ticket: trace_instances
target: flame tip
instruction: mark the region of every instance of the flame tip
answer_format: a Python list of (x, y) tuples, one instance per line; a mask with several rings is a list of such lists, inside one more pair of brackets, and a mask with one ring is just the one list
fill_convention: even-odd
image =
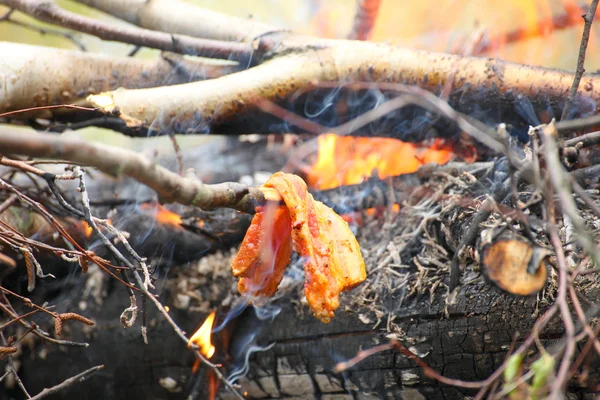
[(216, 310), (215, 310), (209, 314), (203, 323), (197, 331), (192, 335), (188, 341), (188, 347), (191, 347), (193, 343), (198, 346), (200, 353), (207, 358), (211, 358), (215, 354), (216, 349), (211, 342), (211, 337), (212, 329), (216, 314)]

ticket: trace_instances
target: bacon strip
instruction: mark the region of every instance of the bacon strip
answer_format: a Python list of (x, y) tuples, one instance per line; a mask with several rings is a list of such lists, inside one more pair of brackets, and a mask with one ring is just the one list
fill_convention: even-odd
[(325, 322), (329, 322), (339, 305), (339, 292), (353, 288), (366, 279), (366, 270), (359, 246), (347, 223), (338, 215), (322, 203), (314, 200), (308, 191), (305, 182), (297, 176), (280, 172), (273, 175), (264, 186), (276, 189), (288, 208), (292, 222), (292, 237), (295, 249), (305, 261), (305, 293), (308, 303), (316, 317)]
[(260, 210), (255, 216), (240, 249), (232, 264), (234, 276), (243, 276), (238, 285), (239, 292), (269, 295), (274, 294), (283, 276), (284, 268), (289, 262), (292, 241), (295, 249), (304, 260), (305, 277), (305, 294), (310, 307), (317, 318), (326, 323), (334, 316), (334, 312), (339, 306), (339, 295), (341, 291), (349, 290), (364, 281), (366, 277), (366, 270), (358, 243), (345, 221), (328, 207), (314, 199), (307, 190), (305, 182), (297, 176), (280, 172), (273, 175), (264, 185), (265, 192), (272, 193), (273, 188), (285, 203), (285, 207), (278, 207), (273, 219), (266, 217), (264, 210)]
[(238, 284), (239, 293), (246, 293), (256, 296), (260, 295), (271, 296), (276, 292), (285, 272), (285, 268), (289, 264), (292, 250), (291, 231), (291, 224), (288, 209), (280, 207), (274, 206), (268, 206), (256, 213), (245, 236), (239, 251), (232, 263), (232, 272), (235, 277), (242, 277)]

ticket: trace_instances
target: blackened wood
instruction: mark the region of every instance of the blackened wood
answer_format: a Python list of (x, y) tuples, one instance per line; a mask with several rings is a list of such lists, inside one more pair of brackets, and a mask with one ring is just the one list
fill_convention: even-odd
[[(279, 314), (272, 322), (259, 320), (252, 310), (247, 310), (237, 319), (230, 345), (232, 356), (255, 335), (257, 344), (263, 346), (276, 343), (271, 349), (251, 355), (249, 376), (242, 381), (243, 390), (248, 390), (251, 397), (290, 397), (312, 398), (335, 394), (343, 399), (368, 398), (369, 392), (377, 398), (462, 399), (466, 394), (458, 389), (438, 384), (425, 376), (420, 368), (403, 356), (390, 351), (373, 356), (341, 375), (331, 373), (336, 363), (351, 358), (359, 351), (387, 341), (385, 328), (374, 329), (361, 321), (356, 313), (341, 310), (330, 324), (323, 324), (308, 314), (300, 315), (286, 299)], [(191, 370), (193, 358), (164, 322), (150, 309), (149, 345), (144, 345), (138, 329), (122, 329), (116, 317), (128, 303), (124, 288), (114, 284), (102, 307), (91, 304), (84, 315), (94, 319), (97, 325), (87, 335), (74, 325), (67, 333), (71, 338), (90, 341), (91, 347), (86, 349), (36, 345), (23, 353), (21, 374), (26, 386), (34, 393), (96, 363), (106, 364), (105, 372), (54, 398), (121, 399), (143, 398), (184, 399), (193, 381)], [(458, 303), (449, 307), (449, 316), (445, 316), (445, 301), (438, 295), (432, 304), (427, 297), (415, 297), (408, 300), (394, 313), (395, 321), (405, 333), (401, 340), (433, 367), (447, 376), (468, 380), (485, 379), (502, 362), (515, 335), (520, 334), (521, 339), (528, 333), (534, 321), (535, 299), (511, 297), (484, 283), (479, 283), (462, 288), (458, 296)], [(81, 295), (81, 279), (72, 277), (65, 281), (58, 297), (48, 297), (48, 292), (39, 293), (62, 307), (76, 306)], [(173, 309), (173, 317), (188, 331), (196, 329), (206, 314)], [(542, 342), (547, 343), (562, 335), (562, 325), (556, 320), (541, 336)], [(173, 378), (182, 392), (171, 393), (160, 385), (159, 380), (165, 377)], [(42, 348), (46, 352), (43, 359), (38, 358)], [(237, 360), (219, 358), (223, 362), (230, 363)], [(168, 293), (163, 293), (162, 299), (169, 299)], [(390, 305), (396, 301), (390, 296)]]

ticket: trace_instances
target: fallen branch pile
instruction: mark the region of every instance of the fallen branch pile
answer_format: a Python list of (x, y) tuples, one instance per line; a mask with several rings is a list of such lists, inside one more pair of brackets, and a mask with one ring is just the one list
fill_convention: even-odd
[[(411, 384), (449, 396), (437, 383), (477, 394), (478, 398), (512, 396), (561, 398), (567, 390), (592, 391), (593, 366), (600, 354), (597, 289), (600, 215), (598, 132), (587, 132), (599, 126), (600, 85), (595, 75), (584, 74), (583, 63), (597, 0), (587, 10), (577, 71), (572, 73), (465, 55), (432, 53), (355, 40), (331, 40), (298, 35), (249, 20), (234, 19), (177, 1), (125, 2), (114, 0), (79, 1), (136, 25), (124, 27), (75, 14), (50, 1), (0, 0), (11, 9), (1, 20), (10, 23), (16, 10), (42, 21), (99, 37), (171, 52), (149, 61), (3, 43), (0, 50), (16, 55), (0, 62), (7, 74), (0, 84), (0, 236), (2, 273), (0, 307), (7, 319), (0, 328), (0, 358), (8, 358), (6, 375), (30, 398), (15, 361), (26, 337), (66, 346), (88, 347), (87, 341), (59, 339), (62, 334), (82, 337), (95, 322), (73, 308), (56, 310), (42, 298), (35, 302), (20, 294), (22, 277), (28, 292), (46, 294), (38, 282), (65, 276), (65, 264), (95, 280), (100, 270), (127, 292), (128, 300), (119, 319), (124, 328), (140, 325), (143, 342), (150, 343), (157, 316), (174, 333), (180, 347), (186, 345), (212, 378), (238, 399), (246, 389), (270, 396), (311, 394), (293, 389), (294, 374), (277, 357), (299, 341), (309, 348), (320, 334), (296, 329), (301, 300), (295, 309), (286, 303), (288, 326), (272, 329), (265, 338), (279, 343), (260, 347), (252, 340), (263, 327), (256, 320), (274, 319), (282, 301), (262, 298), (255, 319), (246, 311), (248, 296), (219, 318), (254, 333), (223, 337), (215, 359), (191, 339), (159, 295), (166, 264), (191, 261), (215, 250), (224, 250), (240, 241), (251, 219), (224, 208), (257, 215), (232, 266), (241, 292), (268, 297), (274, 295), (305, 298), (317, 317), (327, 323), (340, 304), (338, 293), (359, 286), (341, 301), (345, 324), (381, 344), (332, 369), (339, 355), (310, 359), (299, 367), (313, 393), (390, 389), (390, 383), (365, 384), (359, 364), (383, 351), (401, 376), (393, 390), (405, 391)], [(183, 155), (174, 133), (236, 134), (271, 133), (305, 133), (294, 138), (287, 170), (310, 162), (311, 136), (331, 131), (339, 135), (386, 136), (427, 144), (430, 137), (444, 138), (458, 159), (444, 166), (424, 165), (415, 173), (380, 179), (375, 176), (360, 184), (311, 193), (299, 177), (277, 173), (264, 185), (242, 183), (239, 175), (229, 182), (205, 182), (184, 168)], [(448, 367), (442, 347), (424, 333), (430, 321), (445, 318), (438, 328), (459, 318), (476, 321), (498, 312), (492, 301), (476, 305), (476, 316), (465, 307), (480, 300), (511, 299), (533, 295), (520, 303), (513, 317), (535, 315), (522, 338), (514, 336), (524, 327), (510, 325), (496, 353), (504, 358), (485, 364), (483, 380)], [(152, 157), (134, 151), (54, 133), (94, 125), (109, 127), (131, 136), (170, 135), (177, 157), (178, 173), (161, 165)], [(232, 297), (230, 275), (221, 288), (210, 284), (202, 273), (190, 268), (166, 284), (182, 309), (207, 309), (205, 302)], [(148, 199), (96, 198), (91, 186), (96, 170), (117, 179), (124, 177), (148, 187)], [(367, 40), (379, 1), (360, 1), (351, 38)], [(155, 224), (181, 248), (198, 248), (165, 261)], [(371, 208), (357, 234), (363, 256), (347, 224), (328, 207), (351, 218)], [(101, 364), (42, 391), (34, 399), (55, 393), (102, 368)], [(298, 293), (297, 262), (289, 266), (293, 246), (299, 252), (306, 271), (305, 297)], [(328, 339), (345, 339), (347, 332), (307, 325)], [(326, 386), (317, 376), (340, 380), (340, 373), (355, 367), (344, 384)], [(355, 338), (342, 350), (346, 358), (366, 344)], [(459, 159), (468, 149), (477, 154), (475, 163)], [(218, 59), (217, 63), (181, 57), (185, 54)], [(230, 347), (237, 369), (223, 361)], [(122, 222), (133, 215), (146, 215), (128, 226)], [(177, 203), (175, 214), (158, 204)], [(276, 372), (262, 373), (266, 365), (277, 365)], [(282, 152), (289, 150), (288, 138), (278, 145)], [(476, 348), (474, 355), (484, 357), (486, 348)], [(198, 395), (198, 384), (193, 384), (189, 396)], [(425, 342), (433, 352), (418, 350)]]

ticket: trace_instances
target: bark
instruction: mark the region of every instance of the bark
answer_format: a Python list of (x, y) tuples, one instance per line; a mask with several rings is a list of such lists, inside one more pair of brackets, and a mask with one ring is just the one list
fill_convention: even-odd
[[(254, 132), (278, 132), (296, 130), (291, 123), (261, 112), (256, 104), (261, 99), (270, 100), (327, 127), (334, 127), (371, 108), (380, 100), (377, 82), (415, 85), (435, 93), (451, 88), (449, 102), (460, 111), (487, 122), (511, 122), (522, 128), (560, 116), (574, 75), (568, 72), (518, 64), (492, 59), (468, 57), (414, 50), (367, 42), (322, 40), (278, 34), (260, 39), (264, 46), (275, 50), (265, 52), (266, 62), (248, 70), (210, 81), (154, 89), (115, 91), (89, 97), (89, 101), (106, 113), (119, 115), (133, 130), (164, 132), (194, 133), (203, 132), (231, 134)], [(360, 130), (361, 134), (389, 135), (410, 140), (420, 140), (407, 134), (417, 125), (429, 126), (434, 117), (417, 114), (411, 109), (383, 118), (378, 125), (371, 124)], [(582, 80), (575, 105), (576, 115), (586, 115), (596, 112), (600, 89), (595, 76), (587, 74)], [(315, 89), (315, 82), (335, 83), (340, 87), (355, 81), (374, 82), (371, 91), (364, 91)], [(389, 85), (380, 91), (393, 92), (393, 85)], [(413, 120), (412, 125), (406, 123), (406, 119)]]
[[(5, 42), (0, 44), (0, 52), (11, 56), (0, 58), (0, 68), (3, 72), (3, 78), (0, 82), (0, 113), (34, 107), (71, 103), (84, 99), (89, 95), (119, 88), (142, 88), (187, 83), (193, 80), (212, 78), (235, 71), (235, 65), (213, 65), (184, 60), (173, 56), (146, 60), (129, 57), (120, 57)], [(52, 116), (50, 110), (36, 112), (36, 116), (43, 117)]]
[[(389, 351), (370, 357), (339, 376), (330, 372), (337, 363), (351, 358), (361, 349), (367, 349), (388, 341), (386, 329), (371, 329), (370, 325), (362, 324), (356, 313), (340, 313), (332, 323), (325, 325), (316, 323), (310, 316), (298, 317), (292, 307), (284, 307), (272, 325), (262, 326), (253, 315), (244, 315), (235, 328), (247, 327), (260, 332), (260, 345), (276, 342), (274, 347), (266, 352), (256, 353), (252, 359), (248, 379), (242, 386), (253, 397), (314, 396), (336, 394), (348, 398), (462, 399), (467, 394), (474, 395), (473, 391), (467, 392), (439, 384), (424, 375), (422, 369), (402, 355)], [(445, 316), (445, 304), (439, 297), (431, 304), (425, 296), (404, 302), (392, 316), (403, 332), (401, 340), (437, 371), (454, 378), (475, 381), (487, 378), (503, 360), (514, 336), (519, 332), (523, 338), (534, 322), (535, 300), (509, 297), (486, 285), (475, 284), (460, 291), (457, 304), (449, 308), (449, 316)], [(542, 335), (543, 342), (562, 332), (558, 322)], [(387, 299), (392, 308), (395, 304), (392, 296)]]
[(206, 9), (200, 8), (191, 4), (176, 0), (130, 1), (126, 2), (118, 0), (79, 0), (77, 1), (98, 9), (143, 28), (204, 38), (219, 40), (248, 42), (265, 33), (277, 30), (277, 28), (256, 21), (228, 16)]

